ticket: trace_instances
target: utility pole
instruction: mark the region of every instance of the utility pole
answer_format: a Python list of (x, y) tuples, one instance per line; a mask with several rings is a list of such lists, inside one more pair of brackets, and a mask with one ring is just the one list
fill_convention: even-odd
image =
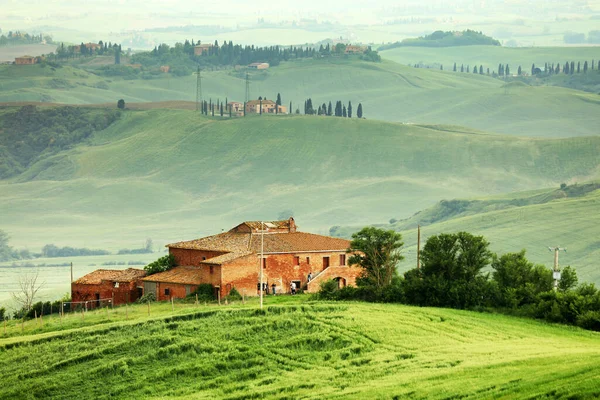
[(202, 94), (201, 73), (200, 66), (198, 66), (197, 71), (197, 77), (196, 98), (196, 111), (200, 111), (200, 104), (202, 101)]
[(250, 82), (249, 73), (246, 74), (245, 85), (245, 102), (247, 103), (250, 99)]
[(260, 271), (260, 308), (262, 311), (263, 307), (263, 271), (264, 265), (263, 267), (264, 259), (264, 223), (265, 222), (261, 221), (261, 252), (260, 267), (259, 265)]
[(421, 234), (420, 225), (418, 225), (418, 229), (417, 248), (417, 269), (420, 269), (420, 248)]
[(554, 286), (554, 290), (557, 291), (558, 287), (558, 283), (561, 278), (561, 275), (559, 267), (559, 251), (565, 251), (566, 253), (567, 248), (561, 248), (557, 246), (558, 247), (548, 247), (549, 251), (554, 251), (554, 263), (553, 270)]

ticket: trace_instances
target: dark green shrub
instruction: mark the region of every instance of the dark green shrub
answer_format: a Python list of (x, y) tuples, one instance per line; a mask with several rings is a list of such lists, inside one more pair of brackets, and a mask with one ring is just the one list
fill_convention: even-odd
[[(215, 293), (213, 285), (208, 283), (203, 283), (198, 286), (196, 290), (187, 296), (195, 298), (198, 294), (198, 301), (202, 301), (202, 302), (215, 300)], [(236, 289), (237, 294), (239, 295), (239, 291), (238, 293)], [(233, 291), (235, 288), (231, 290)]]
[(320, 289), (318, 293), (318, 298), (326, 300), (337, 300), (339, 290), (337, 281), (331, 279), (320, 283)]
[(582, 328), (595, 331), (600, 331), (600, 311), (587, 311), (579, 316), (578, 315), (576, 325)]
[(138, 302), (136, 303), (143, 304), (156, 301), (156, 296), (154, 292), (148, 292), (150, 293), (146, 293), (136, 301)]
[(229, 293), (227, 297), (229, 301), (238, 300), (242, 300), (242, 297), (235, 287), (233, 287)]

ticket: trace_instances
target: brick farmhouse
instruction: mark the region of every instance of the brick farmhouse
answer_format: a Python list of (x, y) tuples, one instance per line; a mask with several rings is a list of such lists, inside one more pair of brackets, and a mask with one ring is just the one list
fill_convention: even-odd
[(141, 279), (147, 274), (144, 270), (129, 268), (125, 270), (110, 270), (100, 269), (86, 275), (73, 282), (71, 286), (72, 301), (84, 303), (86, 309), (95, 308), (101, 304), (101, 302), (110, 299), (113, 305), (118, 305), (136, 301), (142, 295), (143, 291)]
[[(225, 296), (235, 287), (239, 293), (249, 296), (259, 294), (259, 268), (263, 269), (263, 289), (272, 293), (273, 288), (278, 293), (289, 293), (292, 282), (310, 292), (318, 292), (320, 283), (329, 279), (336, 279), (340, 286), (353, 285), (361, 270), (358, 266), (348, 266), (346, 251), (351, 243), (347, 240), (302, 232), (298, 232), (294, 219), (266, 222), (250, 221), (242, 223), (227, 232), (194, 240), (175, 243), (167, 245), (170, 254), (174, 256), (178, 266), (168, 271), (155, 274), (142, 278), (145, 293), (154, 292), (158, 301), (172, 298), (182, 298), (194, 291), (202, 283), (209, 283), (215, 287), (215, 293)], [(261, 263), (261, 240), (263, 244), (263, 257)], [(307, 281), (310, 272), (312, 279)]]

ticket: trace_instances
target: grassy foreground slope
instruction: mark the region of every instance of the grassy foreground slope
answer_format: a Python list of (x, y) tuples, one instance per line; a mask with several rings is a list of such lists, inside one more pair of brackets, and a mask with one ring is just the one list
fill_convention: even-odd
[(0, 376), (3, 383), (0, 392), (2, 398), (44, 397), (211, 398), (239, 399), (254, 398), (395, 398), (408, 397), (422, 399), (458, 397), (474, 398), (517, 397), (587, 398), (600, 395), (597, 383), (597, 365), (600, 354), (600, 335), (569, 327), (553, 326), (534, 321), (491, 314), (379, 304), (305, 304), (270, 307), (264, 312), (254, 309), (197, 311), (168, 318), (126, 323), (98, 325), (93, 329), (74, 329), (63, 333), (0, 341)]
[[(331, 60), (307, 60), (285, 63), (265, 71), (251, 73), (251, 98), (265, 97), (273, 100), (279, 92), (285, 105), (303, 111), (304, 100), (311, 97), (314, 106), (338, 100), (345, 102), (352, 101), (355, 115), (358, 103), (363, 103), (365, 118), (413, 123), (434, 123), (467, 126), (482, 130), (523, 136), (560, 137), (595, 135), (600, 122), (599, 99), (597, 95), (574, 90), (554, 87), (523, 87), (508, 91), (503, 86), (504, 82), (485, 76), (410, 68), (390, 61), (372, 63), (354, 60), (335, 59)], [(128, 81), (118, 77), (103, 77), (69, 66), (54, 70), (50, 67), (34, 66), (0, 66), (0, 102), (17, 101), (39, 101), (77, 104), (106, 103), (115, 104), (121, 97), (127, 102), (140, 102), (178, 100), (195, 100), (196, 77), (192, 76), (178, 78), (167, 76), (151, 80), (136, 79)], [(203, 99), (243, 100), (245, 95), (245, 71), (228, 71), (203, 72)]]
[(152, 237), (156, 243), (213, 233), (247, 219), (274, 218), (292, 209), (302, 229), (324, 232), (331, 225), (372, 223), (395, 217), (406, 217), (441, 199), (516, 191), (542, 185), (552, 186), (574, 179), (591, 179), (598, 174), (600, 137), (542, 140), (484, 134), (455, 127), (394, 124), (375, 121), (325, 117), (291, 116), (259, 116), (220, 121), (183, 110), (127, 111), (107, 129), (93, 134), (88, 143), (38, 162), (21, 175), (0, 183), (0, 207), (3, 212), (3, 227), (12, 237), (14, 246), (40, 247), (49, 242), (50, 231), (55, 244), (110, 249), (138, 245), (141, 238)]

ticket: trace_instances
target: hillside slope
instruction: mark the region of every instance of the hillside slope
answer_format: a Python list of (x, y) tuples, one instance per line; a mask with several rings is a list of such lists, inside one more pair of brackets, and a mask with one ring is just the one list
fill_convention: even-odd
[[(560, 266), (570, 265), (576, 269), (581, 282), (593, 282), (600, 285), (600, 272), (598, 260), (600, 256), (599, 228), (600, 224), (600, 183), (592, 183), (571, 185), (563, 189), (544, 189), (530, 192), (514, 193), (485, 198), (443, 201), (408, 218), (379, 227), (400, 231), (404, 236), (406, 260), (399, 266), (402, 272), (414, 267), (416, 255), (417, 224), (421, 224), (422, 244), (429, 236), (444, 232), (452, 232), (465, 231), (484, 236), (491, 244), (491, 249), (499, 253), (516, 252), (526, 248), (528, 258), (535, 262), (551, 267), (553, 263), (553, 253), (548, 251), (548, 247), (559, 246), (568, 250), (559, 256)], [(334, 230), (337, 236), (349, 236), (361, 227), (341, 227)]]
[[(600, 122), (599, 99), (597, 95), (556, 87), (523, 87), (507, 91), (500, 80), (473, 74), (458, 74), (446, 71), (415, 69), (392, 62), (372, 63), (353, 60), (336, 59), (330, 60), (305, 60), (283, 64), (265, 71), (251, 73), (250, 98), (259, 96), (274, 99), (279, 92), (286, 107), (292, 101), (292, 108), (303, 110), (304, 101), (310, 97), (315, 106), (332, 101), (340, 100), (345, 104), (352, 100), (355, 112), (359, 102), (363, 104), (365, 118), (399, 122), (447, 124), (466, 126), (482, 130), (522, 136), (549, 137), (563, 137), (595, 135)], [(39, 66), (0, 66), (0, 102), (15, 101), (38, 101), (79, 104), (102, 103), (115, 104), (121, 97), (127, 102), (138, 102), (180, 100), (196, 100), (196, 77), (192, 76), (179, 78), (167, 76), (151, 80), (127, 80), (117, 77), (103, 77), (69, 66), (56, 69)], [(245, 96), (245, 71), (227, 71), (203, 71), (203, 99), (243, 100)]]
[(395, 217), (407, 217), (440, 199), (501, 193), (594, 178), (598, 175), (600, 137), (540, 140), (486, 134), (455, 127), (393, 124), (374, 121), (326, 117), (290, 116), (261, 116), (224, 120), (205, 118), (192, 111), (176, 110), (127, 111), (107, 129), (93, 134), (87, 143), (42, 160), (17, 177), (0, 183), (0, 208), (3, 212), (3, 227), (12, 237), (14, 246), (40, 247), (54, 239), (55, 244), (99, 248), (119, 248), (151, 236), (157, 243), (204, 235), (229, 228), (242, 220), (278, 217), (293, 212), (302, 229), (325, 232), (330, 225), (367, 224)]
[[(600, 354), (599, 334), (592, 332), (498, 315), (451, 310), (376, 304), (320, 304), (270, 306), (263, 312), (256, 309), (207, 309), (145, 321), (115, 323), (103, 311), (88, 313), (88, 318), (105, 318), (105, 323), (90, 329), (72, 329), (64, 333), (37, 335), (26, 338), (0, 340), (0, 377), (5, 384), (0, 387), (0, 398), (21, 398), (25, 392), (34, 397), (153, 398), (218, 398), (231, 399), (264, 398), (352, 399), (409, 397), (423, 399), (519, 397), (524, 398), (591, 398), (600, 395), (597, 383), (597, 361)], [(66, 323), (72, 324), (80, 316), (68, 316)], [(46, 324), (57, 323), (45, 317)]]

